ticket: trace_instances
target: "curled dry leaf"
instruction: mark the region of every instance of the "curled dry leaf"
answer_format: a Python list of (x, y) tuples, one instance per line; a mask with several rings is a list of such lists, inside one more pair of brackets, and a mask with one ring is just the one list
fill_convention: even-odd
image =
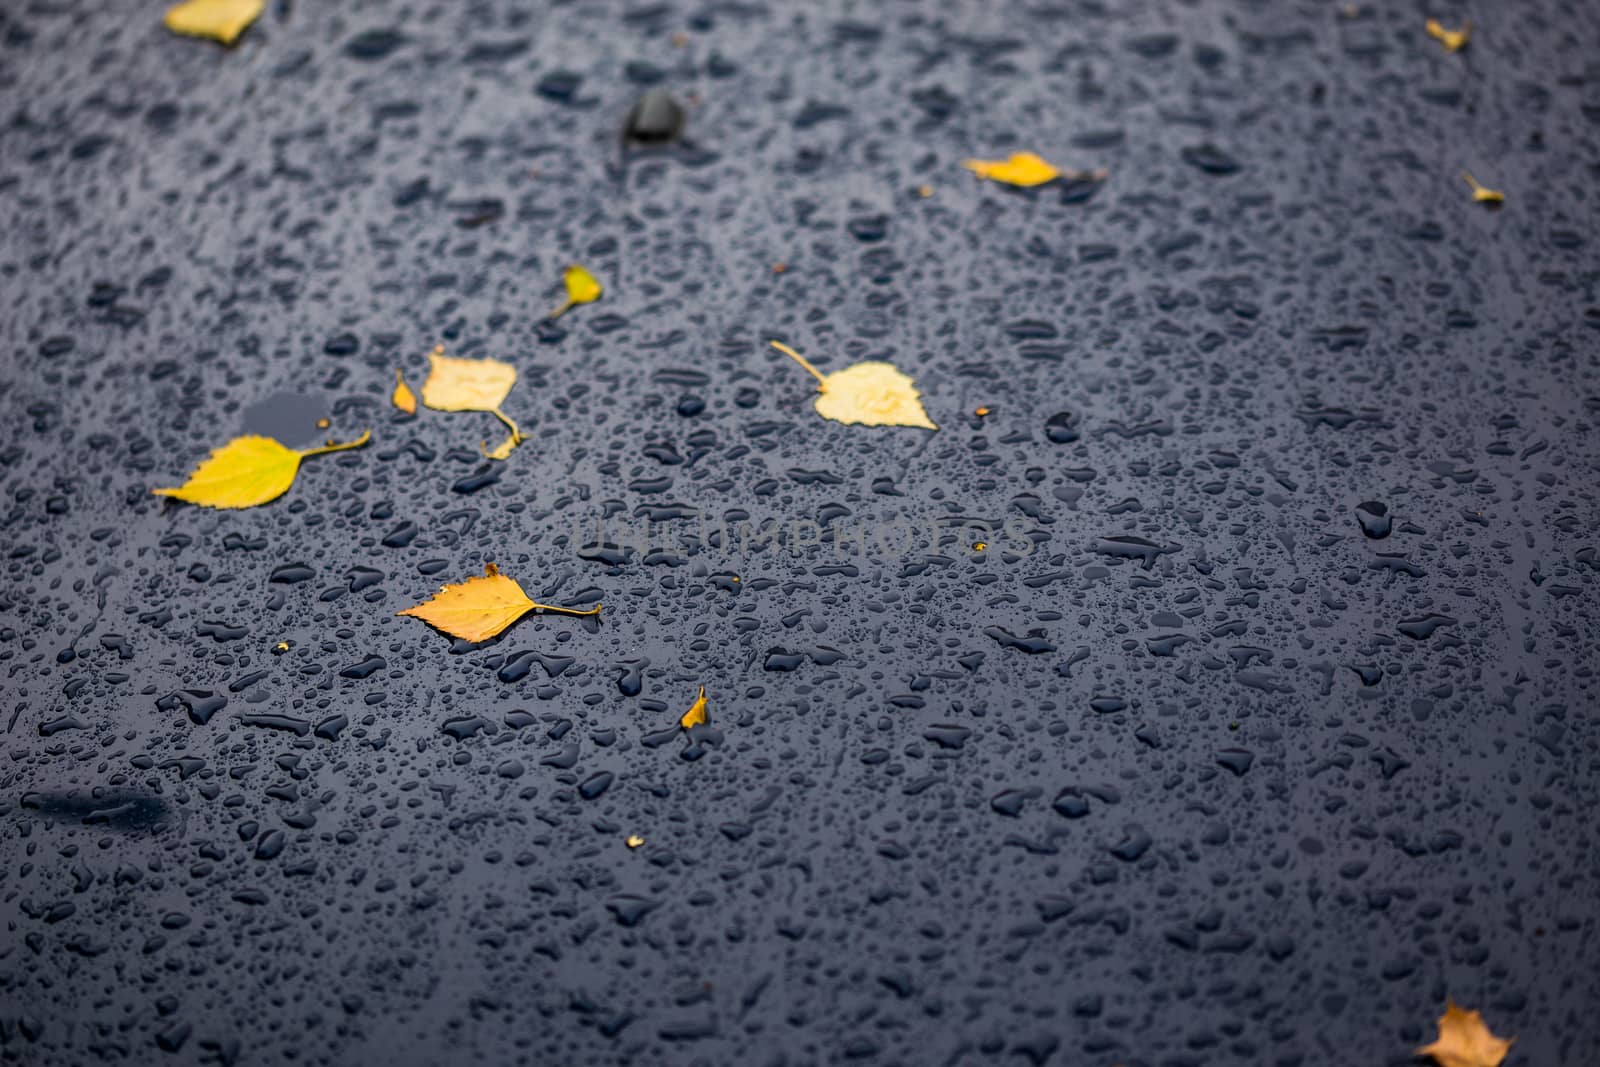
[(1429, 18), (1424, 26), (1428, 35), (1441, 43), (1445, 50), (1452, 53), (1457, 52), (1467, 45), (1472, 36), (1472, 24), (1470, 20), (1465, 21), (1459, 30), (1446, 30), (1438, 20)]
[(1502, 192), (1487, 187), (1478, 182), (1469, 172), (1462, 170), (1462, 176), (1472, 189), (1472, 200), (1476, 203), (1482, 203), (1492, 206), (1498, 206), (1503, 204), (1505, 198)]
[(501, 406), (517, 380), (518, 374), (513, 365), (494, 359), (464, 359), (446, 356), (442, 346), (436, 346), (430, 354), (430, 373), (422, 388), (422, 403), (430, 408), (445, 412), (478, 411), (491, 413), (508, 427), (509, 437), (491, 452), (485, 441), (480, 447), (488, 459), (503, 460), (526, 439), (514, 421), (501, 411)]
[(261, 14), (266, 0), (186, 0), (168, 9), (164, 17), (164, 25), (173, 32), (184, 35), (208, 38), (231, 46)]
[(575, 306), (596, 301), (602, 294), (603, 288), (600, 282), (584, 267), (575, 264), (566, 268), (564, 279), (567, 295), (565, 302), (552, 311), (549, 317), (554, 320)]
[(1008, 160), (990, 160), (968, 159), (963, 164), (981, 179), (992, 180), (1020, 187), (1032, 187), (1052, 181), (1062, 174), (1058, 169), (1042, 158), (1031, 152), (1013, 154)]
[(681, 728), (686, 730), (698, 725), (705, 724), (708, 720), (708, 704), (704, 686), (700, 686), (697, 698), (686, 712), (680, 717), (679, 724)]
[(794, 360), (817, 380), (820, 394), (813, 405), (820, 416), (837, 422), (873, 426), (902, 426), (938, 429), (926, 413), (914, 380), (889, 363), (868, 361), (825, 375), (787, 345), (773, 339), (771, 345)]
[(455, 585), (446, 585), (430, 600), (401, 611), (397, 615), (419, 618), (446, 634), (474, 643), (483, 642), (500, 634), (529, 611), (540, 610), (582, 617), (597, 616), (603, 607), (598, 603), (591, 609), (575, 609), (533, 602), (516, 581), (500, 573), (495, 565), (491, 563), (485, 565), (485, 574)]
[(417, 400), (415, 395), (404, 379), (402, 371), (396, 369), (396, 385), (391, 395), (391, 401), (394, 407), (407, 414), (415, 414), (417, 407)]
[(354, 441), (343, 443), (330, 442), (323, 447), (300, 451), (293, 450), (270, 438), (252, 435), (237, 437), (215, 451), (193, 471), (181, 487), (152, 489), (153, 494), (217, 509), (242, 509), (266, 503), (282, 495), (291, 487), (303, 458), (362, 447), (371, 439), (369, 430)]
[(1430, 1056), (1441, 1067), (1499, 1067), (1507, 1055), (1513, 1040), (1495, 1036), (1484, 1023), (1481, 1012), (1464, 1010), (1450, 1000), (1444, 1013), (1438, 1020), (1439, 1035), (1437, 1040), (1416, 1050), (1418, 1056)]

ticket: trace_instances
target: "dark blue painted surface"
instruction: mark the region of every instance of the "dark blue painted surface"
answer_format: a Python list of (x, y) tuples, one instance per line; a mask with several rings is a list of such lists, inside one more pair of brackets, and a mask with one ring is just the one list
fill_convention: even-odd
[[(13, 3), (0, 16), (4, 542), (0, 682), (0, 1061), (19, 1062), (1128, 1064), (1405, 1064), (1450, 995), (1519, 1039), (1508, 1065), (1588, 1064), (1596, 1046), (1596, 481), (1600, 322), (1592, 238), (1600, 95), (1595, 8), (1546, 2), (1477, 10), (1472, 46), (1453, 56), (1422, 34), (1422, 7), (1257, 4), (274, 4), (234, 51), (165, 34), (158, 13), (74, 4)], [(246, 428), (299, 444), (374, 430), (370, 448), (311, 461), (282, 501), (237, 514), (166, 505), (148, 495)], [(419, 386), (431, 346), (519, 366), (508, 410), (533, 437), (508, 463), (486, 468), (475, 450), (498, 430), (486, 415), (397, 415), (386, 403), (397, 365)], [(606, 604), (600, 622), (530, 617), (487, 648), (463, 649), (395, 612), (492, 560), (544, 601)], [(765, 344), (779, 336), (828, 370), (885, 357), (917, 378), (939, 433), (837, 426), (812, 414), (810, 380)], [(1020, 192), (975, 182), (960, 160), (1026, 150), (1111, 177)], [(625, 151), (623, 118), (655, 86), (686, 104), (681, 141)], [(571, 260), (605, 280), (605, 299), (544, 323)], [(674, 724), (704, 683), (711, 727), (684, 736)], [(1471, 203), (1461, 169), (1508, 193), (1503, 211)]]

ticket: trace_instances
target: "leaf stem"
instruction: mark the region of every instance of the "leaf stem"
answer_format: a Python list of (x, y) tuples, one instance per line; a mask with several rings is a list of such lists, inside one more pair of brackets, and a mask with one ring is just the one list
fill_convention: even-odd
[(508, 459), (511, 452), (527, 438), (521, 432), (519, 427), (505, 414), (497, 408), (489, 410), (508, 427), (510, 431), (509, 437), (492, 451), (488, 450), (486, 442), (480, 442), (480, 450), (487, 459), (502, 461)]
[(319, 455), (351, 450), (365, 446), (371, 439), (371, 430), (365, 430), (359, 438), (349, 442), (340, 443), (330, 442), (323, 446), (302, 451), (299, 454), (302, 459)]
[(569, 297), (566, 301), (551, 312), (548, 317), (549, 321), (554, 321), (570, 309), (575, 306), (575, 301)]
[(585, 610), (549, 605), (537, 602), (532, 602), (534, 609), (581, 617), (591, 617), (598, 616), (602, 609), (603, 605), (598, 603), (591, 609)]
[(490, 412), (497, 417), (501, 422), (507, 426), (511, 433), (513, 440), (519, 444), (526, 439), (515, 422), (501, 411), (499, 408), (493, 408)]
[(776, 340), (771, 340), (770, 345), (790, 357), (817, 380), (821, 388), (825, 390), (827, 385), (826, 378), (816, 367), (790, 347)]

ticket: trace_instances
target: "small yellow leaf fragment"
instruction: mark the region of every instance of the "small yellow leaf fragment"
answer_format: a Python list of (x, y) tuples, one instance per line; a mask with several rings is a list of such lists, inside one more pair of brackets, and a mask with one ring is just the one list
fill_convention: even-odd
[(526, 439), (515, 422), (499, 408), (518, 379), (516, 368), (508, 363), (493, 359), (464, 359), (446, 356), (442, 346), (436, 346), (430, 354), (430, 373), (422, 388), (422, 403), (432, 409), (451, 412), (480, 411), (492, 414), (508, 427), (509, 437), (492, 451), (483, 443), (480, 448), (488, 459), (503, 460)]
[(1472, 24), (1470, 20), (1465, 21), (1459, 30), (1446, 30), (1438, 20), (1429, 18), (1424, 26), (1428, 35), (1441, 43), (1445, 50), (1451, 53), (1459, 52), (1470, 41), (1472, 33)]
[(492, 450), (488, 448), (486, 442), (480, 442), (480, 450), (487, 459), (501, 461), (508, 459), (512, 451), (520, 444), (522, 439), (515, 433), (514, 432)]
[(417, 407), (417, 398), (405, 380), (401, 371), (396, 369), (396, 384), (391, 396), (391, 401), (394, 407), (407, 414), (415, 414)]
[(708, 704), (704, 686), (700, 686), (697, 698), (686, 712), (680, 717), (679, 724), (681, 728), (686, 730), (696, 726), (705, 724), (708, 720)]
[(1439, 1035), (1437, 1040), (1416, 1050), (1418, 1056), (1430, 1056), (1439, 1067), (1498, 1067), (1506, 1057), (1514, 1039), (1496, 1037), (1484, 1022), (1480, 1012), (1464, 1010), (1450, 1000), (1445, 1012), (1438, 1020)]
[(1492, 206), (1497, 206), (1503, 204), (1505, 198), (1503, 192), (1481, 185), (1469, 172), (1462, 170), (1462, 176), (1472, 189), (1472, 200), (1477, 203), (1482, 203)]
[(418, 618), (444, 633), (474, 643), (480, 643), (498, 635), (528, 612), (536, 609), (576, 616), (596, 616), (601, 612), (601, 605), (585, 610), (543, 604), (531, 600), (515, 580), (500, 573), (495, 564), (486, 564), (484, 574), (455, 585), (446, 585), (430, 600), (401, 611), (397, 615)]
[(168, 9), (163, 19), (165, 27), (177, 34), (207, 38), (231, 46), (250, 25), (262, 14), (266, 0), (186, 0)]
[(794, 360), (818, 381), (819, 395), (814, 404), (817, 414), (840, 423), (873, 426), (904, 426), (938, 430), (923, 406), (914, 380), (887, 362), (867, 361), (824, 375), (789, 346), (775, 340), (770, 344)]
[(329, 443), (324, 447), (301, 451), (293, 450), (270, 438), (252, 435), (238, 437), (216, 450), (197, 467), (181, 487), (152, 489), (153, 494), (217, 509), (242, 509), (266, 503), (284, 494), (292, 486), (302, 458), (362, 447), (371, 439), (369, 431), (356, 440), (342, 444)]
[(566, 301), (551, 312), (549, 318), (554, 320), (575, 306), (596, 301), (602, 294), (603, 288), (600, 282), (584, 267), (575, 264), (566, 268), (564, 279), (567, 292)]
[(1014, 153), (1008, 160), (987, 160), (971, 159), (965, 160), (963, 165), (975, 173), (981, 179), (991, 180), (1020, 187), (1033, 187), (1056, 179), (1062, 172), (1042, 158), (1031, 152)]
[(635, 834), (631, 834), (626, 837), (625, 843), (630, 850), (637, 849), (645, 844), (645, 840), (641, 835)]

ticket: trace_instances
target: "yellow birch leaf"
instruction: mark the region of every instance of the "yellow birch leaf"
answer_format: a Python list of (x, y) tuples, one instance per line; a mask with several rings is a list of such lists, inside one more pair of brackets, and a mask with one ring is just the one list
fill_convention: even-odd
[(1465, 21), (1459, 30), (1447, 30), (1435, 18), (1426, 20), (1425, 29), (1428, 35), (1440, 42), (1447, 52), (1454, 53), (1465, 47), (1470, 40), (1472, 32), (1472, 24), (1470, 20)]
[(516, 581), (500, 573), (495, 565), (491, 563), (485, 565), (485, 574), (455, 585), (446, 585), (428, 601), (401, 611), (397, 615), (419, 618), (446, 634), (474, 643), (480, 643), (498, 635), (532, 609), (583, 617), (596, 616), (601, 612), (601, 605), (585, 610), (543, 604), (531, 600)]
[(600, 282), (584, 267), (574, 264), (566, 268), (564, 278), (567, 294), (567, 300), (550, 313), (549, 319), (554, 320), (575, 306), (596, 301), (602, 294), (603, 288)]
[(509, 437), (492, 451), (483, 443), (480, 447), (487, 459), (503, 460), (526, 439), (515, 422), (502, 411), (500, 406), (517, 380), (517, 371), (511, 364), (490, 358), (480, 359), (464, 359), (446, 356), (442, 346), (436, 346), (430, 354), (430, 373), (422, 388), (422, 403), (432, 409), (449, 412), (480, 411), (492, 414), (508, 427)]
[(472, 411), (493, 412), (502, 404), (517, 380), (518, 374), (512, 365), (491, 358), (479, 359), (464, 359), (446, 356), (441, 345), (430, 353), (430, 373), (422, 388), (422, 403), (436, 410), (449, 412)]
[(1418, 1056), (1430, 1056), (1441, 1067), (1498, 1067), (1506, 1057), (1514, 1039), (1499, 1038), (1492, 1033), (1484, 1022), (1480, 1012), (1464, 1010), (1450, 1000), (1445, 1012), (1438, 1020), (1439, 1035), (1437, 1040), (1416, 1050)]
[(1046, 183), (1059, 177), (1061, 172), (1041, 157), (1030, 152), (1013, 154), (1008, 160), (989, 160), (967, 159), (963, 164), (980, 178), (1021, 187), (1031, 187)]
[(681, 728), (686, 730), (698, 725), (704, 724), (708, 721), (707, 702), (704, 686), (701, 686), (697, 698), (690, 707), (680, 718), (679, 723)]
[(365, 432), (357, 440), (341, 444), (329, 443), (323, 447), (300, 451), (293, 450), (270, 438), (252, 435), (237, 437), (215, 451), (197, 467), (181, 487), (152, 489), (153, 494), (217, 509), (242, 509), (266, 503), (282, 495), (292, 486), (302, 458), (358, 448), (370, 441), (370, 432)]
[(396, 385), (391, 396), (391, 401), (394, 407), (407, 414), (415, 414), (417, 407), (417, 401), (416, 396), (404, 380), (402, 372), (396, 369)]
[(186, 0), (168, 9), (164, 17), (164, 25), (174, 33), (212, 39), (230, 47), (261, 14), (265, 5), (264, 0)]
[(1502, 192), (1482, 185), (1468, 172), (1464, 170), (1462, 176), (1472, 189), (1472, 200), (1476, 203), (1483, 203), (1495, 207), (1503, 204), (1505, 198)]
[(772, 346), (790, 357), (817, 379), (820, 394), (813, 405), (821, 417), (842, 423), (872, 426), (901, 426), (938, 429), (926, 413), (914, 380), (889, 363), (868, 361), (825, 375), (787, 345), (773, 339)]

